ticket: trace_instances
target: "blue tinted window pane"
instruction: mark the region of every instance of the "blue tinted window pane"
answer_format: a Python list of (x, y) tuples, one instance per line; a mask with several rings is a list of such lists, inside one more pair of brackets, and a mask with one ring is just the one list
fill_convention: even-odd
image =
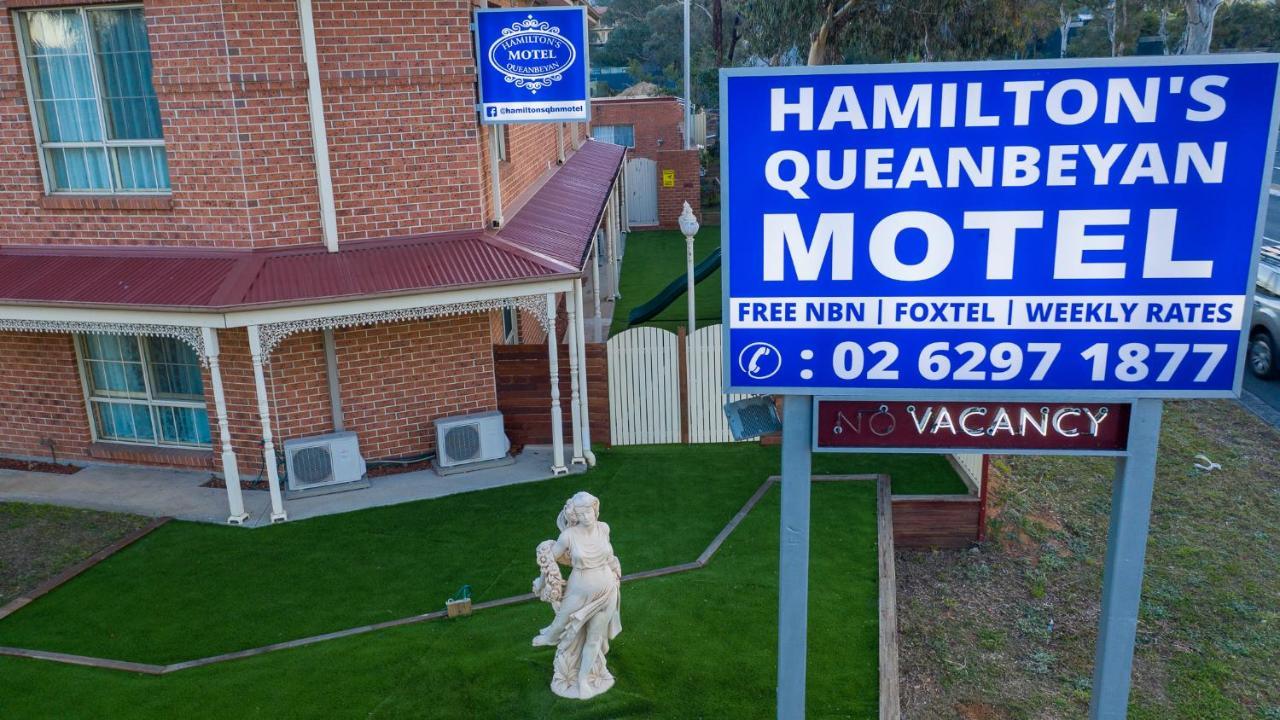
[(144, 405), (94, 401), (94, 414), (99, 436), (104, 439), (137, 442), (154, 442), (155, 438), (149, 408)]
[(80, 142), (102, 140), (98, 104), (94, 90), (89, 47), (79, 12), (73, 10), (24, 12), (30, 57), (28, 66), (42, 139), (48, 142)]
[(203, 398), (203, 385), (198, 358), (192, 348), (182, 341), (170, 338), (147, 338), (152, 378), (152, 391), (158, 397), (168, 397), (179, 396), (198, 400)]
[(96, 56), (100, 73), (102, 98), (105, 104), (108, 132), (110, 139), (162, 139), (162, 131), (156, 96), (152, 82), (152, 66), (143, 12), (141, 8), (93, 10), (88, 12), (92, 29)]
[(168, 171), (164, 148), (157, 146), (145, 146), (143, 147), (126, 147), (112, 148), (111, 152), (115, 160), (118, 174), (118, 187), (122, 190), (161, 190), (169, 188)]
[(631, 147), (635, 147), (634, 130), (634, 126), (630, 125), (604, 125), (592, 127), (592, 135), (594, 139), (605, 142)]
[(157, 411), (160, 421), (160, 436), (161, 442), (172, 444), (210, 444), (210, 437), (208, 420), (206, 410), (193, 408), (164, 406), (157, 406)]
[(111, 188), (106, 149), (101, 147), (88, 148), (49, 148), (45, 149), (47, 170), (54, 190), (79, 191), (105, 191)]
[(99, 396), (146, 398), (146, 388), (137, 339), (131, 336), (113, 335), (91, 335), (84, 336), (83, 349), (85, 361), (88, 368), (92, 394)]

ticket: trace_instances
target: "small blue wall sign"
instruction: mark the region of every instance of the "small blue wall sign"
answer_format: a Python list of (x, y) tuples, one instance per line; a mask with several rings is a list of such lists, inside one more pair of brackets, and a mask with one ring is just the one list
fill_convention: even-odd
[(724, 386), (727, 392), (815, 395), (882, 400), (1116, 400), (1239, 396), (1276, 135), (1278, 55), (1233, 55), (1077, 60), (728, 69), (719, 76), (722, 120)]
[(590, 105), (586, 7), (538, 8), (477, 9), (475, 27), (481, 123), (488, 124), (589, 121)]

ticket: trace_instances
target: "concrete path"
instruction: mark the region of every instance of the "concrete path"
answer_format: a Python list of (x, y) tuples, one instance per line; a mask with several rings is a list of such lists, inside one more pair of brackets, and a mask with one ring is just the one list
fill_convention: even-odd
[[(93, 464), (71, 476), (0, 469), (0, 502), (10, 501), (47, 504), (223, 524), (229, 515), (225, 490), (200, 487), (211, 478), (209, 472), (190, 472), (116, 465)], [(549, 446), (527, 446), (513, 465), (442, 476), (429, 469), (370, 479), (370, 487), (324, 495), (285, 500), (285, 509), (292, 521), (508, 485), (551, 478), (551, 450)], [(245, 510), (250, 516), (247, 528), (269, 524), (270, 504), (268, 491), (243, 491)], [(580, 465), (573, 472), (584, 472)]]

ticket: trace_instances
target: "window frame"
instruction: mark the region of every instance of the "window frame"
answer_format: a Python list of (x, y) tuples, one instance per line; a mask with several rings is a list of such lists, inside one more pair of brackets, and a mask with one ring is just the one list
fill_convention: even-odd
[[(102, 86), (101, 69), (98, 62), (98, 48), (89, 22), (88, 13), (116, 10), (145, 9), (141, 2), (19, 8), (12, 15), (29, 115), (36, 144), (37, 156), (46, 195), (97, 196), (131, 196), (166, 197), (172, 195), (172, 179), (168, 166), (167, 149), (161, 117), (161, 138), (157, 140), (112, 140), (108, 138)], [(75, 11), (79, 13), (84, 27), (90, 58), (90, 72), (98, 114), (98, 123), (101, 141), (44, 141), (29, 64), (32, 60), (27, 15), (43, 11)], [(102, 148), (106, 152), (110, 189), (56, 189), (49, 169), (45, 149)], [(119, 165), (111, 149), (129, 147), (159, 147), (165, 154), (167, 179), (171, 187), (151, 189), (119, 189)], [(148, 47), (151, 41), (148, 28)]]
[[(206, 399), (203, 374), (201, 378), (201, 401), (158, 397), (153, 389), (151, 349), (148, 340), (152, 337), (123, 333), (109, 333), (121, 337), (130, 338), (137, 343), (142, 371), (145, 398), (115, 397), (94, 394), (94, 387), (89, 366), (90, 360), (86, 345), (89, 334), (78, 333), (73, 336), (73, 341), (92, 441), (143, 447), (195, 450), (214, 449), (213, 429)], [(111, 437), (102, 437), (94, 411), (95, 403), (136, 405), (148, 407), (154, 437), (152, 441), (133, 440)], [(211, 441), (207, 443), (179, 443), (162, 441), (159, 407), (176, 407), (204, 411)]]
[[(611, 139), (603, 142), (608, 142), (612, 144), (617, 144), (632, 149), (636, 148), (635, 123), (613, 123), (611, 124), (592, 125), (592, 136), (594, 139), (594, 132), (598, 127), (599, 129), (610, 128)], [(612, 138), (616, 137), (616, 128), (630, 128), (631, 140), (629, 144), (623, 145), (614, 141)]]

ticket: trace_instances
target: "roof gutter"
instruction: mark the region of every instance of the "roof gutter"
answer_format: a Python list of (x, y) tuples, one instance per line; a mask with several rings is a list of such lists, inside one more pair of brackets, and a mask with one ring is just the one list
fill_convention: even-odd
[(327, 250), (334, 253), (338, 252), (335, 203), (334, 199), (328, 147), (327, 132), (325, 123), (311, 0), (298, 0), (298, 16), (308, 83), (307, 90), (309, 117), (311, 126), (323, 238)]

